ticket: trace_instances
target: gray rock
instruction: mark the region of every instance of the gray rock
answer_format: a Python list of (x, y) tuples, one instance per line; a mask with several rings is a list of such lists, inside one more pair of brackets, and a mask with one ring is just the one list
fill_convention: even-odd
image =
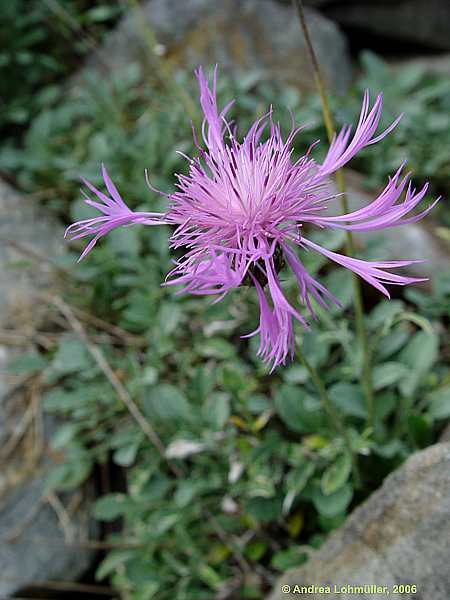
[[(60, 225), (44, 211), (36, 198), (21, 195), (0, 179), (0, 323), (11, 323), (11, 319), (17, 327), (26, 324), (27, 317), (31, 318), (35, 307), (35, 299), (29, 297), (29, 290), (48, 286), (52, 270), (47, 260), (61, 255), (63, 251), (62, 230)], [(25, 259), (29, 268), (17, 268), (17, 263), (23, 263)]]
[(45, 259), (62, 255), (62, 227), (50, 217), (36, 199), (24, 197), (0, 180), (0, 330), (4, 331), (0, 339), (0, 595), (2, 599), (33, 582), (51, 579), (77, 579), (89, 566), (94, 553), (75, 545), (74, 533), (96, 534), (88, 518), (87, 497), (68, 495), (61, 501), (65, 505), (74, 504), (66, 524), (58, 500), (52, 507), (44, 496), (44, 482), (47, 468), (53, 459), (47, 444), (55, 429), (56, 423), (48, 417), (41, 417), (38, 404), (33, 417), (27, 420), (31, 414), (30, 397), (25, 394), (23, 387), (6, 373), (7, 363), (20, 352), (33, 350), (32, 342), (15, 347), (2, 342), (6, 333), (26, 340), (38, 325), (46, 304), (37, 302), (34, 294), (37, 289), (47, 289), (51, 284), (51, 268)]
[[(36, 302), (33, 292), (50, 286), (52, 269), (47, 260), (62, 254), (63, 250), (61, 226), (44, 211), (38, 200), (20, 194), (6, 183), (0, 180), (0, 328), (11, 332), (30, 333), (39, 320), (41, 308)], [(0, 380), (0, 444), (4, 441), (1, 434), (6, 431), (5, 401), (11, 389), (7, 376), (1, 375)], [(4, 374), (9, 361), (18, 351), (18, 347), (3, 344), (0, 337), (0, 374)]]
[[(152, 49), (158, 54), (162, 55), (175, 67), (181, 66), (191, 70), (200, 64), (207, 66), (217, 63), (225, 70), (238, 74), (256, 70), (263, 77), (289, 83), (304, 89), (312, 89), (314, 83), (302, 33), (296, 14), (292, 6), (279, 4), (274, 0), (172, 0), (148, 0), (142, 4), (142, 15), (130, 13), (110, 36), (104, 46), (87, 65), (101, 70), (106, 64), (106, 70), (117, 69), (135, 60), (144, 61), (151, 59)], [(331, 88), (338, 93), (345, 92), (351, 80), (351, 66), (345, 38), (336, 25), (311, 8), (307, 12), (313, 42), (325, 76)], [(144, 17), (150, 29), (147, 46), (143, 39)]]
[(439, 441), (442, 442), (450, 442), (450, 421), (445, 427), (440, 436)]
[[(30, 586), (36, 587), (48, 580), (65, 580), (76, 581), (90, 566), (94, 557), (93, 551), (79, 546), (80, 537), (89, 538), (95, 535), (96, 529), (87, 512), (86, 497), (81, 497), (81, 506), (76, 506), (77, 498), (73, 495), (66, 495), (60, 502), (66, 507), (73, 503), (75, 507), (73, 514), (69, 509), (62, 519), (44, 497), (43, 465), (46, 461), (41, 459), (35, 466), (31, 461), (28, 466), (24, 462), (20, 467), (21, 473), (17, 480), (10, 486), (9, 492), (0, 497), (0, 598), (4, 599), (8, 595)], [(43, 471), (36, 477), (31, 477), (36, 468)]]
[[(337, 587), (371, 585), (386, 586), (393, 598), (400, 597), (404, 600), (447, 600), (450, 596), (450, 571), (448, 567), (450, 558), (450, 443), (434, 445), (412, 456), (404, 465), (388, 477), (381, 488), (351, 514), (344, 526), (333, 534), (327, 542), (302, 567), (290, 570), (277, 582), (268, 600), (285, 600), (289, 598), (307, 598), (311, 600), (321, 600), (325, 597), (353, 600), (363, 599), (384, 600), (388, 597), (385, 593), (374, 593), (358, 591), (326, 595), (319, 593), (282, 593), (282, 586), (289, 586), (292, 591), (295, 585), (302, 586), (312, 585)], [(417, 593), (393, 594), (394, 584), (417, 585)]]
[(446, 0), (341, 0), (306, 0), (306, 4), (312, 4), (320, 7), (322, 13), (345, 28), (358, 29), (362, 33), (368, 32), (383, 37), (433, 49), (450, 50), (450, 3)]
[[(61, 226), (44, 211), (37, 200), (20, 194), (6, 183), (0, 180), (0, 328), (11, 332), (30, 333), (39, 320), (40, 307), (32, 293), (50, 285), (52, 271), (47, 259), (57, 255), (61, 255), (63, 251)], [(10, 434), (6, 430), (6, 399), (11, 390), (7, 376), (1, 375), (0, 380), (0, 445), (3, 441), (2, 434)], [(4, 374), (8, 363), (18, 352), (18, 347), (3, 344), (0, 337), (0, 374)]]

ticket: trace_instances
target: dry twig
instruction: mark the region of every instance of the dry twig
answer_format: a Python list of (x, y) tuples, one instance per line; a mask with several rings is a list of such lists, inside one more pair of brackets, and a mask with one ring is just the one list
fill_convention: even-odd
[(69, 515), (64, 506), (56, 494), (49, 492), (44, 498), (53, 509), (57, 517), (62, 531), (64, 536), (65, 543), (70, 544), (73, 539), (75, 535), (75, 531)]

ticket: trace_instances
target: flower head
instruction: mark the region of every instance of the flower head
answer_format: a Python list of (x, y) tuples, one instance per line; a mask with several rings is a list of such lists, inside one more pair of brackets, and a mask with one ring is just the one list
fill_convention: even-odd
[[(177, 174), (177, 191), (167, 196), (170, 205), (165, 213), (133, 212), (126, 206), (103, 166), (103, 177), (109, 197), (85, 181), (86, 186), (98, 199), (86, 198), (86, 203), (100, 210), (101, 216), (72, 224), (67, 231), (72, 239), (93, 236), (80, 258), (86, 257), (100, 238), (116, 227), (133, 224), (154, 225), (164, 223), (176, 226), (169, 243), (172, 248), (185, 248), (185, 253), (169, 274), (167, 285), (182, 285), (181, 293), (223, 296), (246, 281), (254, 285), (260, 306), (259, 327), (247, 336), (260, 335), (259, 355), (274, 368), (294, 353), (294, 318), (307, 328), (307, 321), (285, 298), (278, 273), (283, 263), (288, 265), (298, 281), (300, 303), (306, 306), (314, 317), (312, 299), (324, 307), (330, 303), (339, 304), (338, 299), (308, 273), (297, 251), (314, 250), (336, 263), (352, 271), (389, 297), (386, 284), (405, 285), (423, 280), (393, 273), (388, 270), (414, 263), (408, 260), (379, 262), (365, 261), (331, 252), (304, 236), (303, 225), (358, 231), (373, 231), (417, 221), (426, 215), (438, 200), (417, 215), (410, 212), (421, 202), (427, 191), (427, 184), (418, 192), (411, 186), (410, 173), (402, 174), (404, 165), (391, 177), (381, 194), (365, 207), (341, 216), (327, 216), (328, 204), (338, 197), (330, 184), (330, 176), (349, 161), (362, 149), (381, 140), (396, 126), (398, 119), (381, 134), (376, 134), (382, 113), (382, 94), (378, 95), (371, 109), (369, 94), (365, 93), (359, 120), (353, 135), (351, 126), (346, 126), (333, 138), (323, 163), (315, 162), (311, 150), (298, 159), (293, 159), (293, 141), (301, 128), (293, 129), (284, 140), (279, 125), (273, 122), (272, 111), (255, 122), (240, 143), (226, 117), (231, 103), (220, 111), (216, 99), (217, 66), (211, 88), (200, 66), (196, 73), (200, 88), (200, 101), (204, 116), (202, 131), (204, 148), (195, 140), (199, 156), (189, 159), (188, 175)], [(262, 142), (263, 132), (268, 129), (268, 138)]]

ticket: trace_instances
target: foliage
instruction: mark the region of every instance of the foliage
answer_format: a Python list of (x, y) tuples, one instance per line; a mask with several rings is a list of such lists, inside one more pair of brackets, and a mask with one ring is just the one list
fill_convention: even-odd
[(0, 131), (3, 137), (17, 135), (15, 128), (23, 126), (30, 122), (41, 109), (60, 98), (61, 93), (60, 80), (71, 73), (79, 60), (93, 50), (95, 46), (93, 40), (100, 39), (104, 29), (114, 23), (121, 13), (121, 6), (112, 2), (106, 6), (94, 6), (85, 0), (67, 0), (63, 2), (33, 2), (33, 0), (15, 0), (11, 2), (2, 2), (0, 6), (1, 36), (0, 65), (2, 74), (1, 81), (1, 90)]
[[(367, 318), (375, 364), (376, 422), (373, 431), (366, 427), (367, 412), (359, 382), (362, 357), (355, 338), (351, 308), (351, 276), (341, 269), (327, 270), (321, 256), (305, 256), (307, 270), (322, 277), (331, 291), (337, 290), (344, 307), (326, 312), (317, 307), (318, 320), (310, 332), (297, 331), (297, 343), (323, 378), (333, 403), (339, 409), (361, 468), (363, 484), (356, 488), (344, 440), (325, 416), (315, 387), (305, 366), (298, 361), (269, 375), (255, 355), (256, 341), (239, 337), (256, 327), (256, 301), (252, 289), (241, 289), (217, 305), (200, 298), (180, 297), (160, 286), (172, 262), (167, 246), (168, 229), (129, 228), (107, 237), (85, 263), (75, 266), (75, 254), (55, 259), (70, 272), (61, 288), (68, 303), (121, 327), (128, 335), (109, 334), (90, 324), (85, 327), (166, 448), (162, 456), (135, 422), (84, 343), (74, 333), (62, 333), (57, 347), (47, 355), (23, 357), (10, 368), (32, 373), (43, 368), (46, 410), (64, 419), (51, 444), (65, 459), (49, 473), (48, 488), (59, 491), (76, 488), (92, 474), (95, 465), (111, 464), (125, 473), (125, 486), (113, 486), (93, 504), (92, 515), (105, 522), (121, 522), (122, 530), (109, 538), (115, 545), (98, 568), (97, 579), (111, 577), (112, 584), (133, 600), (159, 599), (198, 600), (230, 591), (242, 598), (262, 598), (277, 573), (307, 560), (306, 546), (318, 547), (329, 532), (341, 524), (349, 510), (380, 485), (383, 478), (413, 451), (433, 442), (450, 412), (447, 327), (450, 314), (450, 275), (436, 279), (432, 295), (415, 288), (389, 302), (366, 298), (370, 307)], [(185, 169), (185, 160), (174, 151), (192, 152), (191, 134), (182, 102), (165, 86), (153, 87), (135, 64), (108, 81), (88, 79), (60, 102), (40, 112), (25, 135), (22, 150), (11, 144), (0, 153), (2, 168), (14, 172), (18, 183), (28, 191), (45, 190), (48, 204), (67, 220), (81, 218), (90, 212), (75, 196), (79, 171), (98, 184), (98, 164), (105, 162), (130, 205), (160, 208), (162, 200), (146, 188), (142, 172), (148, 167), (153, 184), (168, 191), (174, 187), (173, 172)], [(274, 100), (274, 87), (252, 75), (233, 83), (224, 81), (220, 94), (239, 97), (241, 127)], [(298, 119), (317, 122), (298, 144), (308, 145), (320, 133), (318, 100), (303, 98), (290, 89), (275, 92), (278, 106), (290, 106)], [(377, 185), (398, 162), (400, 149), (417, 131), (414, 114), (398, 146), (389, 141), (373, 164), (368, 156), (358, 166), (371, 172)], [(419, 163), (419, 175), (442, 167), (420, 161), (429, 151), (419, 134), (411, 158)], [(334, 100), (339, 119), (347, 121), (355, 113), (359, 87), (346, 103)], [(442, 112), (445, 84), (421, 83)], [(369, 62), (366, 78), (379, 90), (384, 69)], [(328, 236), (324, 244), (331, 249), (341, 248), (344, 239), (339, 232)], [(414, 83), (396, 82), (398, 93), (416, 98)], [(286, 285), (293, 304), (298, 291), (286, 271)], [(178, 83), (191, 91), (190, 75), (180, 74)], [(289, 128), (290, 115), (282, 110), (278, 113), (283, 127)], [(381, 248), (371, 245), (365, 255), (381, 257)], [(428, 103), (418, 94), (418, 114)], [(323, 233), (314, 234), (323, 242)]]
[[(103, 495), (93, 506), (93, 516), (106, 522), (122, 519), (123, 531), (110, 537), (119, 547), (111, 551), (96, 572), (99, 579), (111, 575), (113, 584), (136, 598), (210, 598), (220, 590), (236, 587), (240, 597), (261, 598), (275, 573), (306, 560), (304, 545), (318, 546), (328, 532), (341, 524), (350, 508), (378, 486), (385, 475), (415, 450), (431, 443), (450, 412), (448, 353), (441, 317), (449, 314), (450, 276), (439, 278), (432, 296), (416, 290), (405, 300), (380, 301), (367, 316), (375, 357), (374, 385), (377, 392), (377, 418), (374, 432), (365, 429), (366, 407), (358, 381), (361, 365), (349, 311), (342, 309), (329, 316), (319, 310), (319, 321), (309, 334), (298, 331), (298, 343), (324, 378), (333, 402), (344, 417), (354, 449), (358, 452), (364, 485), (355, 490), (349, 458), (342, 439), (325, 417), (314, 385), (302, 364), (295, 362), (270, 377), (255, 357), (253, 344), (237, 337), (254, 326), (255, 300), (245, 289), (215, 306), (202, 299), (177, 298), (158, 285), (170, 261), (162, 243), (159, 253), (148, 251), (138, 259), (138, 245), (133, 242), (116, 249), (113, 243), (99, 248), (90, 262), (78, 266), (68, 297), (78, 305), (110, 305), (110, 319), (140, 337), (125, 346), (111, 343), (107, 335), (95, 332), (109, 363), (166, 445), (166, 457), (161, 456), (132, 418), (85, 347), (72, 333), (63, 335), (56, 350), (48, 356), (44, 374), (48, 391), (43, 402), (46, 410), (65, 419), (51, 444), (64, 455), (64, 462), (53, 469), (48, 480), (48, 487), (62, 491), (77, 487), (91, 474), (94, 464), (111, 462), (126, 472), (126, 487)], [(330, 286), (339, 286), (343, 298), (351, 284), (345, 272), (334, 271), (324, 276)], [(414, 311), (426, 301), (428, 318)], [(167, 458), (183, 473), (177, 478), (172, 473)], [(317, 262), (308, 266), (317, 272), (322, 266)], [(244, 571), (237, 555), (243, 555)]]
[(394, 70), (374, 54), (367, 52), (362, 55), (363, 76), (359, 79), (356, 89), (360, 91), (367, 88), (375, 92), (384, 91), (386, 122), (393, 121), (400, 110), (404, 115), (394, 134), (385, 139), (383, 143), (375, 145), (363, 158), (361, 163), (355, 162), (355, 167), (360, 168), (369, 176), (368, 185), (375, 187), (383, 183), (403, 160), (407, 160), (407, 166), (414, 174), (415, 181), (419, 184), (431, 179), (431, 190), (436, 194), (444, 194), (444, 199), (440, 208), (440, 214), (446, 225), (450, 225), (450, 211), (448, 201), (450, 187), (448, 175), (450, 168), (450, 114), (448, 109), (450, 101), (450, 79), (446, 76), (432, 73), (424, 66), (414, 64)]

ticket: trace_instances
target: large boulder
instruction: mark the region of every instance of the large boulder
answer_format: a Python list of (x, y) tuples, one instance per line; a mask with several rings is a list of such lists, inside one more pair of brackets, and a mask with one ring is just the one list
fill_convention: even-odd
[[(109, 37), (104, 45), (88, 64), (100, 70), (107, 66), (106, 73), (136, 60), (146, 63), (153, 51), (176, 67), (181, 66), (191, 70), (200, 64), (207, 66), (217, 63), (225, 70), (235, 74), (257, 71), (263, 77), (289, 83), (304, 89), (313, 89), (314, 81), (305, 44), (296, 13), (291, 5), (284, 6), (273, 0), (157, 0), (147, 0), (141, 4), (142, 10), (135, 14), (131, 11)], [(351, 81), (351, 67), (346, 40), (336, 25), (313, 9), (308, 9), (307, 14), (312, 39), (325, 76), (331, 88), (338, 93), (344, 92)]]
[[(45, 304), (36, 301), (36, 290), (48, 288), (51, 282), (51, 267), (47, 260), (62, 254), (62, 229), (34, 198), (24, 197), (0, 180), (0, 460), (0, 597), (5, 598), (34, 582), (52, 579), (76, 579), (89, 567), (93, 558), (93, 552), (77, 546), (73, 536), (83, 531), (95, 536), (95, 527), (88, 517), (87, 498), (82, 496), (67, 496), (61, 499), (46, 496), (44, 486), (46, 472), (52, 461), (49, 440), (56, 427), (55, 421), (42, 415), (37, 388), (33, 394), (20, 378), (15, 379), (8, 374), (7, 365), (20, 352), (33, 350), (33, 336), (45, 309)], [(63, 508), (71, 503), (73, 508)]]
[[(388, 597), (400, 597), (404, 600), (448, 600), (450, 596), (450, 486), (450, 443), (440, 443), (415, 454), (400, 468), (388, 477), (381, 488), (352, 513), (344, 525), (301, 567), (290, 570), (277, 582), (268, 600), (284, 600), (291, 598), (321, 600), (325, 597), (337, 598), (341, 600), (384, 599)], [(330, 594), (326, 596), (320, 592), (320, 586), (330, 586)], [(399, 593), (394, 594), (396, 585), (403, 585)], [(308, 586), (317, 586), (316, 590), (308, 593)]]

